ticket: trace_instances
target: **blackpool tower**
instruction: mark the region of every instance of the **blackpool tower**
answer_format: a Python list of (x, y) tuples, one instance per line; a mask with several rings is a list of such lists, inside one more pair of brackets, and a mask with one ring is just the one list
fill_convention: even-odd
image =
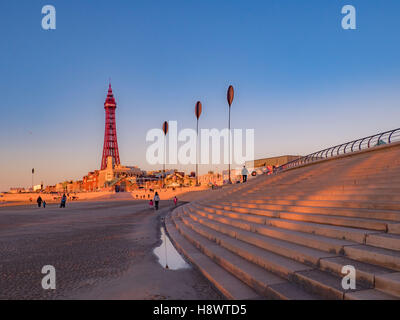
[(103, 150), (101, 165), (101, 170), (106, 169), (107, 165), (107, 158), (111, 155), (114, 165), (119, 165), (120, 163), (119, 153), (117, 140), (116, 125), (115, 115), (116, 105), (115, 99), (112, 90), (110, 82), (107, 97), (104, 104), (105, 114), (105, 130)]

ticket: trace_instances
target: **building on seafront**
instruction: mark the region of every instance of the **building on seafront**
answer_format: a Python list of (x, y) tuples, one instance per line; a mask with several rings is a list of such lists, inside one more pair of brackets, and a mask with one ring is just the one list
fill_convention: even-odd
[(204, 185), (222, 185), (223, 183), (223, 175), (220, 173), (214, 173), (213, 171), (209, 171), (208, 173), (203, 175), (199, 175), (199, 184)]
[(246, 167), (253, 168), (258, 168), (272, 166), (270, 167), (275, 166), (277, 167), (287, 163), (291, 161), (293, 161), (301, 157), (300, 155), (284, 155), (280, 156), (272, 157), (258, 159), (251, 161), (246, 162)]

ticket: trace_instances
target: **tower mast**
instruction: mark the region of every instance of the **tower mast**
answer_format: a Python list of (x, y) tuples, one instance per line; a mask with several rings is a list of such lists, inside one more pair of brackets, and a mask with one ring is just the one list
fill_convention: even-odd
[(107, 159), (110, 155), (113, 159), (114, 166), (120, 164), (119, 152), (117, 140), (116, 124), (115, 113), (116, 107), (116, 103), (111, 86), (110, 82), (107, 96), (104, 104), (105, 114), (105, 130), (103, 150), (101, 165), (101, 170), (104, 170), (107, 166)]

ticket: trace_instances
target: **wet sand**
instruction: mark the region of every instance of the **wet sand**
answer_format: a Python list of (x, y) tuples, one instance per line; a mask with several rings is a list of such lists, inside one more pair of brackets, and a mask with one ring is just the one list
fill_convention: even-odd
[[(157, 213), (149, 207), (147, 201), (124, 201), (81, 202), (67, 203), (67, 208), (63, 209), (52, 203), (45, 209), (32, 206), (0, 207), (0, 299), (220, 299), (221, 297), (193, 267), (175, 270), (163, 268), (153, 250), (162, 244), (160, 229), (162, 222), (162, 216), (168, 212), (172, 201), (162, 201), (161, 208)], [(56, 270), (56, 290), (44, 290), (41, 285), (41, 281), (44, 276), (41, 272), (43, 265), (53, 265)]]

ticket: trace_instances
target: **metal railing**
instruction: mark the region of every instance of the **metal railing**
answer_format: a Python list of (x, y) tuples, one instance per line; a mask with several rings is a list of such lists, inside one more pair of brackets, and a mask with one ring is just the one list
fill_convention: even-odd
[(316, 161), (340, 155), (354, 152), (375, 147), (380, 145), (389, 144), (393, 142), (400, 141), (400, 128), (380, 133), (348, 142), (325, 149), (321, 150), (294, 160), (287, 163), (278, 167), (278, 171), (284, 170), (302, 165)]

